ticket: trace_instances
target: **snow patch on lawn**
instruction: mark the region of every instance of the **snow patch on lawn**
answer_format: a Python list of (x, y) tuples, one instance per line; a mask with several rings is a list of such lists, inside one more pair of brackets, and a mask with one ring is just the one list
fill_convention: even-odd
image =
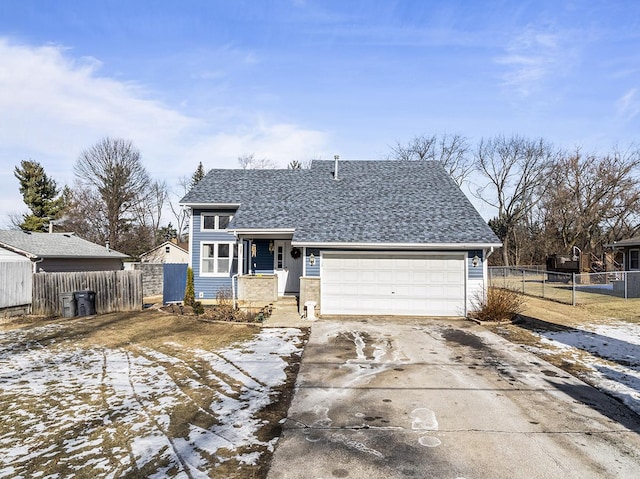
[(541, 353), (552, 354), (559, 349), (571, 357), (572, 361), (588, 369), (588, 381), (600, 389), (621, 400), (631, 409), (640, 415), (640, 325), (626, 322), (612, 322), (608, 324), (585, 326), (581, 329), (570, 329), (563, 331), (537, 331), (542, 343), (551, 347), (538, 349)]
[[(165, 345), (177, 354), (142, 348), (136, 350), (70, 347), (72, 341), (56, 340), (55, 334), (65, 335), (58, 328), (46, 327), (0, 332), (0, 407), (3, 411), (3, 421), (0, 425), (0, 478), (17, 477), (69, 477), (75, 475), (104, 478), (138, 475), (146, 477), (208, 478), (217, 465), (232, 460), (240, 464), (256, 464), (263, 452), (273, 450), (274, 440), (262, 441), (258, 432), (267, 423), (257, 414), (276, 399), (279, 393), (274, 389), (285, 384), (289, 357), (302, 351), (302, 332), (292, 328), (263, 329), (250, 340), (219, 350), (189, 350), (179, 345)], [(46, 341), (31, 339), (46, 337)]]

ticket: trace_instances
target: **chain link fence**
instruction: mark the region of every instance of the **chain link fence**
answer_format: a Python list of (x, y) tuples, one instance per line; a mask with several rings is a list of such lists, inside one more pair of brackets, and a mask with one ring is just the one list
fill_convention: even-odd
[(574, 274), (548, 271), (541, 268), (521, 267), (489, 267), (489, 287), (509, 288), (528, 295), (540, 297), (572, 305), (581, 304), (602, 300), (603, 295), (614, 298), (627, 299), (640, 298), (640, 271), (624, 271)]

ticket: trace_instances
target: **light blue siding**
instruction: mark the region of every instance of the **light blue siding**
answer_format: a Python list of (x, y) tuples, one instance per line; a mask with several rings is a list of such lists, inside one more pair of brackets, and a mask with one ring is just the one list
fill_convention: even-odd
[(192, 250), (191, 253), (194, 278), (194, 287), (196, 300), (208, 300), (215, 299), (218, 291), (224, 289), (232, 290), (232, 276), (237, 269), (237, 259), (234, 258), (232, 269), (228, 276), (217, 277), (201, 276), (200, 273), (201, 251), (201, 244), (204, 242), (219, 242), (236, 243), (236, 239), (234, 235), (223, 231), (201, 231), (201, 212), (214, 213), (218, 212), (229, 214), (229, 211), (224, 212), (217, 210), (205, 210), (195, 209), (191, 219), (193, 226)]
[[(320, 265), (321, 259), (320, 254), (320, 250), (315, 248), (306, 248), (305, 265), (305, 276), (310, 277), (320, 277)], [(309, 258), (312, 253), (315, 259), (315, 265), (310, 265)]]
[[(483, 279), (483, 254), (482, 250), (474, 250), (468, 252), (467, 259), (468, 279)], [(477, 266), (473, 267), (473, 259), (476, 255), (480, 260)]]

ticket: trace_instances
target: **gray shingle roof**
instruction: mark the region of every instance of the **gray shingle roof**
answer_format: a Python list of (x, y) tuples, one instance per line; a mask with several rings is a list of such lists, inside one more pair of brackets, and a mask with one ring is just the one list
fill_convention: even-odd
[(90, 242), (68, 233), (40, 233), (20, 231), (0, 231), (0, 246), (4, 247), (11, 250), (18, 251), (42, 258), (118, 258), (123, 259), (129, 256), (113, 250), (108, 251), (106, 247)]
[(340, 161), (338, 180), (333, 179), (334, 161), (314, 161), (309, 170), (211, 170), (202, 181), (182, 199), (181, 203), (194, 205), (205, 204), (240, 203), (239, 207), (229, 227), (233, 229), (256, 229), (295, 228), (294, 241), (302, 243), (370, 243), (425, 244), (447, 243), (456, 244), (500, 244), (498, 239), (438, 161)]
[(636, 246), (640, 245), (640, 236), (636, 236), (634, 237), (618, 241), (616, 241), (610, 244), (606, 244), (605, 246), (610, 247), (619, 247), (632, 246)]

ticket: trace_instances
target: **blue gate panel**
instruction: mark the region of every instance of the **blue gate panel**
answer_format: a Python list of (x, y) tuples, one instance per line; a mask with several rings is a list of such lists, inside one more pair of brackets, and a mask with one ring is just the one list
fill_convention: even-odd
[(185, 292), (187, 271), (188, 265), (186, 264), (177, 264), (165, 263), (163, 266), (163, 303), (183, 301)]

